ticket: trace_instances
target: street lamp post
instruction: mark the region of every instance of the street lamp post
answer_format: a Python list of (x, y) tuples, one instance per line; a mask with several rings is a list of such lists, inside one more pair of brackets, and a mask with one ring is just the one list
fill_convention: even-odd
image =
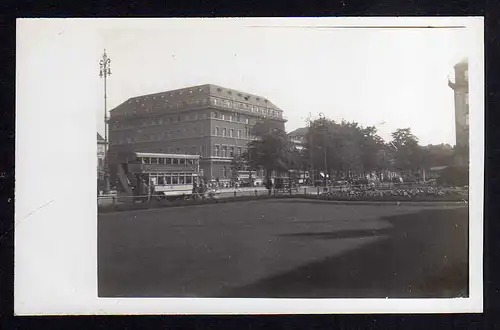
[(99, 76), (104, 79), (104, 124), (105, 122), (104, 131), (105, 147), (104, 168), (105, 190), (108, 193), (110, 188), (109, 176), (108, 159), (107, 155), (108, 147), (108, 133), (107, 135), (108, 130), (107, 125), (108, 125), (107, 106), (107, 78), (111, 75), (110, 66), (111, 60), (108, 56), (105, 49), (100, 62), (100, 71)]
[(326, 119), (323, 113), (320, 113), (319, 115), (322, 120), (323, 131), (324, 137), (324, 143), (323, 147), (324, 151), (324, 181), (325, 191), (327, 188), (327, 144), (327, 134)]

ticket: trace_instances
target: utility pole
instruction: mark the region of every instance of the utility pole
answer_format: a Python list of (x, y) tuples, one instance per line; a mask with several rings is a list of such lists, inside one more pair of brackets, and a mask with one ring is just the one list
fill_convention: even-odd
[(107, 55), (105, 49), (100, 62), (100, 77), (104, 79), (104, 124), (105, 122), (104, 131), (105, 147), (104, 168), (105, 190), (106, 193), (109, 192), (110, 186), (109, 177), (108, 156), (107, 151), (108, 153), (108, 130), (107, 101), (107, 77), (111, 75), (110, 67), (111, 59)]
[(315, 181), (314, 174), (314, 167), (313, 160), (314, 162), (313, 153), (313, 145), (314, 147), (313, 139), (311, 119), (311, 113), (309, 113), (308, 120), (308, 135), (310, 139), (309, 143), (309, 147), (310, 159), (310, 170), (309, 177), (310, 183), (314, 184), (314, 179)]
[(327, 187), (327, 150), (326, 146), (327, 138), (327, 134), (326, 119), (323, 113), (320, 113), (320, 117), (322, 120), (323, 135), (324, 139), (323, 143), (324, 157), (324, 188), (326, 191)]

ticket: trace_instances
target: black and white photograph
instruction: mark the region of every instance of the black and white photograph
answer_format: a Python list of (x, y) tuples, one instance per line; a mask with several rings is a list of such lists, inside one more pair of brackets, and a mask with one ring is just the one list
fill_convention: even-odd
[[(17, 314), (225, 314), (400, 312), (482, 312), (482, 275), (484, 115), (483, 21), (481, 17), (397, 18), (69, 19), (18, 20), (17, 102), (16, 181), (16, 266), (15, 305)], [(29, 279), (44, 264), (39, 281)], [(41, 298), (48, 293), (52, 304)]]

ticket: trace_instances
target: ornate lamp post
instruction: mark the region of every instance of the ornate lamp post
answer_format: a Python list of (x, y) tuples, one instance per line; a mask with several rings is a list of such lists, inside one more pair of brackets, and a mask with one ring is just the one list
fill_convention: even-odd
[(110, 67), (111, 59), (107, 55), (106, 51), (105, 49), (100, 62), (100, 71), (99, 76), (104, 79), (104, 110), (105, 134), (104, 135), (105, 143), (104, 171), (105, 189), (106, 192), (109, 192), (110, 186), (109, 180), (108, 159), (107, 155), (108, 147), (108, 138), (107, 133), (108, 129), (107, 127), (108, 123), (107, 108), (107, 79), (111, 74)]

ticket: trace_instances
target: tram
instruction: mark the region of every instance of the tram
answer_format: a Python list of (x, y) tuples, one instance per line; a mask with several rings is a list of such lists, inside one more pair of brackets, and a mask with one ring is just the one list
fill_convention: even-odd
[(117, 157), (113, 167), (116, 177), (124, 191), (135, 196), (147, 196), (153, 193), (158, 196), (173, 199), (190, 196), (193, 192), (193, 185), (198, 181), (199, 171), (199, 155), (130, 152)]

